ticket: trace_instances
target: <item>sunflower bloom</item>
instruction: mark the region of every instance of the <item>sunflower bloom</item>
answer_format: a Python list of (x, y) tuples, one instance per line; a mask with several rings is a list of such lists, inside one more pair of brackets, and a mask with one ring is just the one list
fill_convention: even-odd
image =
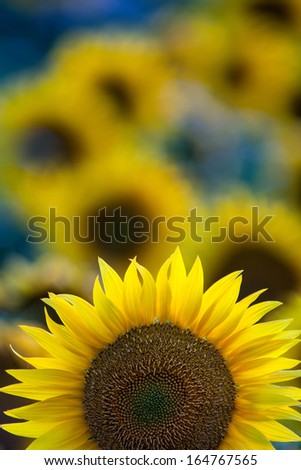
[(100, 259), (101, 281), (96, 280), (93, 292), (93, 306), (75, 295), (52, 295), (44, 302), (56, 310), (62, 322), (57, 325), (45, 311), (49, 332), (37, 327), (21, 327), (47, 351), (48, 357), (24, 358), (34, 369), (8, 371), (20, 382), (1, 388), (2, 392), (37, 400), (32, 404), (8, 411), (6, 415), (26, 421), (2, 425), (9, 432), (34, 439), (28, 449), (273, 449), (272, 441), (301, 441), (297, 435), (277, 421), (284, 419), (300, 420), (300, 415), (291, 407), (298, 404), (300, 389), (275, 384), (301, 376), (301, 371), (292, 370), (300, 361), (282, 357), (285, 352), (296, 344), (297, 331), (286, 330), (291, 320), (282, 320), (256, 324), (266, 313), (278, 306), (278, 302), (263, 302), (251, 305), (260, 295), (260, 291), (238, 301), (242, 272), (235, 272), (221, 279), (203, 294), (203, 273), (201, 263), (198, 257), (187, 276), (179, 248), (162, 266), (155, 281), (150, 273), (134, 259), (127, 270), (123, 281), (111, 267)]
[[(218, 217), (219, 222), (215, 224), (208, 236), (204, 241), (202, 249), (202, 261), (206, 274), (207, 282), (211, 284), (229, 272), (239, 269), (244, 269), (244, 281), (241, 294), (246, 295), (250, 294), (255, 290), (265, 287), (269, 289), (264, 295), (264, 300), (270, 300), (276, 298), (286, 304), (294, 293), (300, 291), (301, 285), (301, 254), (300, 250), (301, 228), (299, 213), (290, 205), (280, 201), (272, 201), (262, 197), (255, 198), (250, 193), (241, 188), (236, 188), (233, 192), (232, 197), (227, 199), (216, 198), (215, 203), (211, 205), (210, 210)], [(266, 232), (260, 233), (256, 230), (256, 221), (264, 220)], [(240, 217), (240, 221), (231, 227), (231, 220), (235, 220), (238, 213)], [(200, 244), (195, 244), (195, 254), (201, 254), (199, 248)], [(224, 237), (222, 227), (229, 227)]]

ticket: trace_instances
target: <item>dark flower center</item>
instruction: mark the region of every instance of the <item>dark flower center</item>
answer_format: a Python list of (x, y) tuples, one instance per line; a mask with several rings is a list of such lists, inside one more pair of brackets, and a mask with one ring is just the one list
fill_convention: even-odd
[(248, 81), (250, 71), (249, 70), (248, 64), (241, 60), (237, 59), (236, 60), (232, 59), (226, 66), (224, 70), (224, 76), (226, 81), (228, 85), (234, 88), (241, 88), (245, 86)]
[(300, 120), (301, 118), (301, 93), (299, 92), (293, 96), (289, 105), (289, 110), (292, 116), (296, 119)]
[[(127, 259), (134, 256), (149, 245), (151, 238), (151, 218), (148, 213), (148, 207), (144, 207), (140, 201), (134, 199), (130, 194), (121, 198), (110, 201), (102, 207), (93, 207), (86, 213), (90, 214), (82, 218), (82, 225), (81, 232), (86, 233), (86, 241), (91, 242), (91, 250), (94, 256), (95, 250), (100, 253), (109, 260), (110, 264), (117, 267), (121, 259)], [(86, 227), (83, 226), (87, 223)]]
[(92, 362), (85, 376), (85, 389), (83, 403), (84, 413), (91, 435), (101, 449), (125, 449), (130, 450), (141, 449), (217, 449), (225, 435), (232, 418), (236, 395), (235, 385), (223, 358), (217, 349), (205, 339), (198, 338), (188, 330), (183, 330), (172, 324), (157, 323), (133, 329), (121, 336), (113, 343), (104, 348)]
[(247, 8), (250, 13), (259, 17), (265, 18), (268, 20), (276, 21), (278, 23), (286, 24), (290, 24), (294, 21), (293, 14), (290, 3), (290, 0), (255, 0), (251, 1)]
[(241, 298), (265, 287), (269, 289), (261, 297), (262, 300), (276, 300), (284, 301), (289, 293), (297, 289), (298, 284), (297, 275), (293, 267), (288, 264), (278, 253), (268, 250), (262, 246), (246, 246), (234, 250), (225, 260), (220, 266), (221, 267), (215, 276), (216, 280), (225, 275), (236, 270), (244, 269), (244, 280), (241, 290)]
[(101, 92), (106, 94), (116, 107), (117, 111), (124, 116), (128, 116), (134, 114), (134, 106), (132, 94), (130, 90), (128, 85), (122, 77), (106, 77), (99, 81), (98, 86), (100, 88)]
[(39, 170), (42, 170), (67, 164), (72, 164), (76, 160), (79, 149), (78, 146), (77, 138), (73, 136), (69, 130), (56, 124), (46, 123), (34, 125), (25, 131), (20, 140), (21, 164), (28, 167), (33, 167)]

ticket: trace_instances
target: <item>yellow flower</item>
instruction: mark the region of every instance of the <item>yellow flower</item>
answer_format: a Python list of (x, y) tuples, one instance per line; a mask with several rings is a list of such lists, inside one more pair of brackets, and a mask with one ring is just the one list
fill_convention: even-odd
[[(292, 208), (283, 202), (269, 201), (262, 198), (254, 197), (242, 190), (234, 190), (231, 198), (215, 201), (210, 207), (209, 216), (215, 217), (204, 235), (202, 250), (202, 260), (208, 276), (208, 282), (213, 283), (222, 276), (236, 269), (243, 269), (245, 278), (242, 294), (247, 295), (257, 289), (264, 287), (268, 289), (264, 295), (265, 299), (277, 298), (282, 301), (289, 299), (291, 294), (299, 290), (301, 286), (301, 252), (300, 248), (301, 232), (301, 224), (299, 214)], [(195, 245), (196, 253), (201, 249)]]
[(107, 119), (105, 103), (100, 111), (83, 96), (78, 94), (66, 77), (51, 75), (47, 69), (43, 74), (35, 77), (23, 78), (18, 82), (11, 83), (8, 89), (4, 90), (0, 115), (0, 144), (3, 157), (1, 179), (3, 186), (8, 188), (9, 195), (19, 200), (23, 208), (34, 213), (37, 209), (39, 201), (49, 200), (53, 206), (62, 196), (65, 186), (79, 179), (83, 169), (96, 158), (101, 162), (107, 159), (109, 154), (119, 141), (127, 141), (125, 133), (117, 123)]
[(7, 312), (7, 316), (13, 321), (32, 322), (37, 325), (44, 324), (44, 318), (43, 313), (40, 308), (40, 299), (46, 296), (49, 291), (54, 292), (70, 291), (74, 294), (87, 297), (88, 293), (88, 284), (95, 276), (95, 271), (90, 271), (84, 263), (74, 263), (71, 259), (54, 252), (47, 252), (41, 254), (37, 259), (30, 261), (22, 257), (13, 257), (6, 264), (0, 275), (0, 283), (4, 294), (2, 300), (0, 297), (0, 308)]
[(231, 5), (227, 4), (226, 8), (229, 14), (235, 14), (247, 20), (255, 26), (255, 27), (268, 30), (275, 30), (279, 33), (285, 31), (289, 33), (296, 33), (296, 37), (299, 33), (301, 24), (301, 6), (299, 0), (232, 0)]
[(173, 76), (167, 65), (164, 54), (155, 40), (135, 34), (131, 35), (115, 31), (108, 34), (98, 34), (73, 35), (61, 42), (52, 54), (52, 62), (54, 73), (61, 75), (73, 83), (76, 93), (99, 105), (100, 109), (105, 105), (109, 107), (112, 118), (127, 125), (155, 126), (158, 130), (165, 120), (164, 100), (164, 91), (169, 81)]
[[(245, 18), (229, 15), (213, 16), (197, 16), (174, 25), (174, 31), (163, 37), (171, 58), (177, 63), (183, 76), (199, 80), (205, 84), (221, 99), (232, 106), (245, 109), (263, 111), (276, 116), (286, 113), (289, 98), (292, 92), (296, 88), (298, 81), (299, 56), (297, 43), (290, 35), (280, 34), (273, 30), (255, 29)], [(178, 40), (184, 36), (186, 41)]]
[(94, 265), (93, 260), (99, 255), (117, 270), (119, 274), (124, 274), (128, 259), (138, 255), (144, 266), (153, 271), (157, 271), (162, 262), (172, 253), (176, 243), (188, 251), (189, 241), (187, 237), (187, 219), (190, 209), (196, 206), (197, 196), (189, 181), (183, 177), (177, 167), (169, 164), (142, 149), (126, 149), (122, 147), (119, 153), (112, 155), (110, 161), (102, 165), (91, 165), (82, 172), (80, 183), (73, 192), (73, 185), (65, 188), (65, 197), (61, 198), (47, 224), (48, 239), (54, 241), (48, 245), (74, 260)]
[(279, 386), (274, 383), (289, 380), (301, 375), (301, 371), (291, 370), (299, 361), (283, 358), (282, 354), (295, 345), (298, 332), (286, 330), (291, 320), (282, 320), (260, 324), (255, 323), (280, 303), (264, 302), (251, 305), (260, 295), (260, 291), (238, 301), (241, 281), (240, 272), (235, 272), (220, 280), (203, 293), (203, 271), (198, 257), (188, 275), (180, 251), (176, 251), (162, 266), (155, 281), (149, 271), (133, 259), (122, 280), (111, 267), (100, 258), (101, 284), (97, 278), (94, 287), (92, 305), (74, 295), (52, 295), (44, 301), (56, 311), (63, 324), (57, 324), (45, 311), (49, 332), (33, 327), (21, 327), (48, 352), (49, 358), (23, 358), (35, 369), (31, 370), (9, 370), (10, 374), (21, 382), (2, 388), (2, 392), (33, 399), (35, 403), (6, 412), (9, 416), (26, 421), (3, 425), (4, 429), (12, 433), (33, 438), (30, 449), (274, 449), (270, 441), (300, 441), (297, 435), (278, 422), (283, 419), (300, 420), (300, 415), (290, 407), (297, 404), (301, 394), (299, 389), (288, 386)]

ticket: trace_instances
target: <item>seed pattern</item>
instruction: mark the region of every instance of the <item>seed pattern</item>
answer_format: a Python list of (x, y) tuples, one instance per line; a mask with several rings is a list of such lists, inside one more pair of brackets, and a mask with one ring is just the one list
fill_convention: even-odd
[(83, 404), (85, 418), (93, 438), (101, 449), (158, 449), (216, 449), (225, 435), (233, 414), (236, 394), (235, 384), (223, 358), (217, 349), (205, 339), (198, 338), (188, 330), (182, 330), (177, 325), (156, 323), (151, 325), (134, 328), (103, 349), (93, 361), (85, 376), (85, 390)]

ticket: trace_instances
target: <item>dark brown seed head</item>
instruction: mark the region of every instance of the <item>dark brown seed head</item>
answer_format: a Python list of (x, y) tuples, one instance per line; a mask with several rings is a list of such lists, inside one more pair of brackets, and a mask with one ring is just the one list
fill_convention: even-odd
[(173, 324), (163, 324), (159, 323), (132, 329), (102, 350), (86, 372), (83, 406), (85, 418), (92, 436), (101, 449), (159, 449), (217, 449), (226, 432), (232, 417), (236, 394), (234, 382), (222, 356), (216, 348), (205, 339), (198, 338), (188, 330), (183, 330)]

